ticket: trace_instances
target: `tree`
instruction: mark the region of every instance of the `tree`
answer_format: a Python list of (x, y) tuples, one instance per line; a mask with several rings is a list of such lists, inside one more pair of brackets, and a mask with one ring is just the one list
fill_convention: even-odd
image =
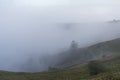
[(70, 49), (73, 50), (78, 48), (78, 44), (73, 40), (71, 43)]

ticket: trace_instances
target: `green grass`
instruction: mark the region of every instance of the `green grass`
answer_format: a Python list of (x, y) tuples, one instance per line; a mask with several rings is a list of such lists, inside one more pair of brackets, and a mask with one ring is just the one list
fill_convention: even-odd
[(82, 80), (86, 78), (87, 77), (88, 77), (87, 71), (86, 70), (86, 66), (82, 66), (81, 68), (75, 68), (62, 70), (52, 71), (45, 72), (39, 73), (17, 73), (5, 72), (1, 72), (0, 79), (1, 80), (78, 80), (82, 79)]

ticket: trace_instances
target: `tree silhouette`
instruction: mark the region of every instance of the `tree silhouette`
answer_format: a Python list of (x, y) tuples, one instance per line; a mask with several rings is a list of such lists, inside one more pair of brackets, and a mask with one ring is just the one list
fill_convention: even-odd
[(70, 49), (73, 50), (77, 49), (78, 47), (78, 45), (76, 41), (75, 43), (74, 39), (71, 43)]

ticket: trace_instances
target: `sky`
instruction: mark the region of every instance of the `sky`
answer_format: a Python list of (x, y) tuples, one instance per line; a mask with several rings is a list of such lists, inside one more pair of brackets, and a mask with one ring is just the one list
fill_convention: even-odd
[[(120, 18), (119, 15), (120, 11), (118, 11), (120, 2), (119, 0), (0, 0), (0, 9), (4, 11), (7, 10), (8, 11), (9, 9), (10, 13), (11, 13), (19, 9), (23, 9), (22, 10), (25, 14), (24, 10), (26, 11), (27, 8), (28, 12), (32, 11), (34, 10), (37, 14), (38, 12), (37, 13), (38, 9), (40, 14), (42, 12), (45, 16), (47, 15), (43, 13), (49, 13), (49, 12), (56, 15), (52, 15), (52, 17), (56, 17), (57, 14), (57, 19), (61, 20), (59, 19), (62, 19), (58, 17), (61, 13), (61, 15), (64, 14), (67, 16), (67, 15), (69, 16), (65, 18), (69, 18), (78, 21), (76, 20), (80, 20), (82, 21), (83, 19), (83, 22), (87, 21), (91, 21), (91, 17), (92, 19), (92, 21), (100, 21), (107, 20), (105, 21), (112, 19), (118, 19)], [(59, 13), (55, 13), (56, 10)], [(4, 14), (6, 12), (3, 12), (3, 13)], [(51, 14), (46, 14), (49, 15)], [(6, 13), (8, 13), (7, 11)]]
[[(69, 48), (71, 41), (74, 40), (78, 42), (80, 47), (83, 47), (91, 45), (100, 42), (113, 39), (118, 38), (120, 37), (120, 29), (119, 24), (115, 25), (110, 25), (105, 22), (110, 21), (114, 19), (120, 19), (119, 13), (120, 15), (119, 7), (120, 1), (118, 0), (0, 0), (0, 69), (10, 70), (17, 71), (21, 71), (25, 70), (19, 67), (27, 64), (25, 63), (33, 60), (33, 63), (38, 63), (33, 65), (38, 65), (42, 68), (40, 70), (44, 68), (46, 64), (42, 63), (45, 61), (42, 56), (47, 56), (49, 55), (58, 53)], [(78, 23), (78, 25), (69, 29), (64, 28), (65, 23)]]

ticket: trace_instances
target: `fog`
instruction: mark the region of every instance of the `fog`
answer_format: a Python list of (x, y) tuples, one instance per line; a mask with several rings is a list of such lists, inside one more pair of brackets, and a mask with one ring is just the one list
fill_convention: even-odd
[(79, 45), (79, 47), (84, 47), (92, 45), (101, 42), (118, 38), (120, 38), (120, 23), (108, 23), (107, 21), (120, 18), (118, 16), (120, 12), (115, 11), (113, 6), (117, 3), (111, 4), (103, 9), (103, 6), (94, 6), (95, 8), (87, 6), (88, 3), (83, 2), (83, 3), (82, 7), (74, 5), (78, 2), (75, 2), (71, 7), (71, 2), (69, 2), (69, 0), (65, 2), (64, 1), (59, 4), (59, 0), (53, 3), (47, 2), (49, 3), (43, 2), (43, 4), (37, 4), (36, 2), (30, 3), (26, 0), (25, 1), (27, 2), (16, 0), (7, 1), (9, 0), (1, 1), (3, 6), (0, 6), (0, 70), (16, 71), (25, 72), (33, 72), (47, 70), (47, 69), (52, 63), (51, 59), (57, 54), (68, 49), (70, 45), (70, 44), (74, 39)]

